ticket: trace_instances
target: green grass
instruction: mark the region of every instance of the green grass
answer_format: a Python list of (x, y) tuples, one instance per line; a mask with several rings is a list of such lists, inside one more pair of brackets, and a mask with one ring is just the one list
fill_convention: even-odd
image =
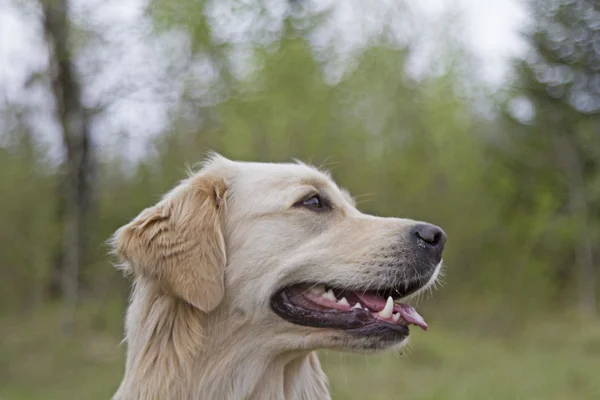
[(566, 326), (554, 326), (550, 324), (542, 324), (532, 331), (528, 330), (508, 340), (440, 329), (423, 334), (414, 335), (412, 349), (404, 356), (390, 354), (374, 358), (369, 357), (334, 354), (325, 354), (321, 357), (331, 380), (333, 397), (340, 399), (465, 399), (548, 399), (600, 399), (600, 327), (595, 325), (587, 332), (576, 332), (573, 337)]
[[(484, 329), (480, 326), (434, 322), (429, 333), (413, 330), (412, 344), (404, 355), (394, 354), (367, 356), (327, 352), (321, 354), (322, 363), (330, 378), (333, 399), (537, 399), (600, 399), (600, 323), (582, 323), (557, 317), (531, 321), (513, 330)], [(52, 310), (26, 317), (0, 318), (0, 399), (108, 399), (116, 389), (123, 371), (123, 347), (119, 345), (120, 317), (101, 318), (103, 314), (120, 315), (113, 307), (109, 312), (90, 309), (82, 310), (76, 336), (68, 341), (58, 334), (57, 313)]]

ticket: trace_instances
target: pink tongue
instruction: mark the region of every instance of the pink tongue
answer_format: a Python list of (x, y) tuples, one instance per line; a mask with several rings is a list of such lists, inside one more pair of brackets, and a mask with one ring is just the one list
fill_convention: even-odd
[[(408, 322), (418, 326), (427, 331), (428, 326), (424, 319), (423, 319), (413, 307), (407, 304), (394, 304), (394, 312), (400, 312), (402, 319)], [(362, 294), (356, 293), (362, 304), (367, 306), (369, 309), (379, 312), (385, 307), (386, 300), (380, 297), (379, 297), (364, 293)]]
[[(407, 304), (401, 304), (399, 305), (401, 316), (404, 320), (420, 327), (425, 330), (427, 330), (428, 326), (424, 319), (423, 319), (413, 307)], [(398, 305), (394, 305), (394, 310), (398, 309)]]

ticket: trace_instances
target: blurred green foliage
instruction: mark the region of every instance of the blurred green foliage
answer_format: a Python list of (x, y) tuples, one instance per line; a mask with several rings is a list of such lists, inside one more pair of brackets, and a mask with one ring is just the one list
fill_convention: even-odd
[[(363, 212), (425, 220), (443, 226), (449, 237), (445, 259), (447, 265), (444, 288), (422, 307), (433, 329), (427, 336), (418, 334), (413, 355), (401, 360), (394, 356), (373, 359), (327, 353), (325, 364), (332, 377), (334, 397), (343, 399), (401, 397), (431, 399), (495, 398), (590, 399), (600, 391), (592, 372), (600, 360), (597, 323), (574, 319), (581, 278), (598, 287), (595, 275), (581, 277), (576, 255), (583, 236), (590, 243), (592, 260), (600, 258), (600, 109), (578, 108), (577, 95), (600, 96), (600, 76), (597, 66), (586, 59), (600, 60), (600, 11), (594, 1), (535, 3), (536, 30), (528, 34), (533, 48), (549, 58), (534, 57), (515, 64), (515, 84), (486, 99), (468, 77), (469, 55), (458, 46), (448, 49), (436, 60), (443, 68), (416, 79), (405, 72), (411, 48), (379, 40), (364, 46), (334, 84), (324, 77), (325, 64), (307, 39), (327, 14), (299, 12), (285, 20), (277, 38), (266, 42), (249, 40), (250, 66), (241, 77), (232, 68), (233, 44), (215, 42), (203, 1), (153, 0), (148, 9), (158, 33), (175, 29), (189, 33), (192, 58), (208, 61), (218, 77), (200, 90), (189, 81), (184, 100), (173, 109), (171, 127), (154, 141), (141, 160), (133, 164), (127, 154), (100, 154), (97, 213), (92, 220), (92, 242), (81, 270), (81, 313), (76, 337), (68, 340), (58, 336), (55, 294), (50, 289), (60, 244), (57, 195), (58, 169), (48, 158), (46, 149), (28, 133), (26, 124), (14, 124), (0, 150), (2, 193), (0, 197), (0, 338), (0, 398), (71, 398), (80, 390), (88, 399), (108, 397), (116, 387), (122, 370), (122, 348), (117, 347), (129, 285), (110, 264), (104, 242), (113, 231), (156, 200), (185, 175), (185, 167), (199, 162), (210, 148), (234, 160), (285, 161), (297, 158), (331, 170), (335, 179), (355, 196)], [(580, 163), (578, 186), (573, 187), (572, 171), (561, 162), (555, 137), (565, 134)], [(575, 46), (567, 39), (583, 34), (582, 22), (588, 26), (584, 48), (589, 54), (574, 61), (561, 53), (561, 46)], [(588, 92), (578, 94), (576, 77), (569, 83), (549, 81), (547, 69), (558, 68), (567, 75), (577, 77), (580, 69), (585, 69)], [(554, 25), (567, 38), (547, 44), (555, 16), (565, 12), (571, 17)], [(572, 206), (572, 190), (583, 192), (585, 215)], [(477, 106), (486, 101), (493, 103), (493, 113), (482, 113)], [(209, 101), (201, 101), (199, 93), (210, 93)], [(560, 55), (550, 57), (548, 47)], [(567, 333), (566, 322), (575, 324)]]

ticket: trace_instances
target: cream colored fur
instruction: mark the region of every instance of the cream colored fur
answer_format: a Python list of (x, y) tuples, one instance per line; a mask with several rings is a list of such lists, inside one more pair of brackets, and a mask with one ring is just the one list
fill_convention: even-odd
[[(398, 233), (415, 224), (413, 220), (380, 218), (360, 213), (346, 193), (338, 188), (328, 175), (304, 164), (276, 164), (235, 162), (215, 155), (208, 160), (200, 171), (183, 181), (157, 204), (141, 212), (134, 220), (117, 231), (112, 240), (114, 250), (122, 262), (121, 266), (133, 279), (133, 289), (126, 319), (127, 358), (125, 375), (114, 399), (208, 399), (329, 399), (327, 381), (314, 350), (322, 347), (356, 352), (387, 347), (365, 338), (352, 337), (339, 330), (318, 329), (291, 324), (273, 313), (269, 304), (271, 295), (283, 286), (303, 281), (324, 282), (341, 286), (383, 284), (386, 268), (381, 249), (403, 239)], [(298, 199), (316, 191), (330, 199), (334, 211), (320, 214), (292, 207)]]

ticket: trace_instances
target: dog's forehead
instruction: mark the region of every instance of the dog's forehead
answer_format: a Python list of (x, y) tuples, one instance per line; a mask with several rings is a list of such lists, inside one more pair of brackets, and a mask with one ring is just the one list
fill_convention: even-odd
[(299, 190), (305, 190), (309, 187), (313, 187), (317, 190), (327, 192), (335, 200), (348, 203), (354, 207), (354, 201), (348, 192), (338, 187), (336, 183), (328, 172), (320, 170), (313, 166), (301, 162), (291, 163), (273, 163), (238, 161), (233, 161), (220, 156), (213, 156), (205, 166), (210, 170), (215, 170), (226, 176), (231, 191), (242, 197), (249, 196), (255, 197), (259, 194), (281, 195), (285, 197), (297, 195)]
[(318, 188), (326, 188), (330, 189), (337, 188), (336, 184), (329, 175), (311, 166), (303, 164), (281, 163), (249, 163), (235, 162), (239, 166), (232, 178), (234, 184), (254, 189), (262, 187), (281, 190), (302, 185), (307, 185), (314, 186)]

